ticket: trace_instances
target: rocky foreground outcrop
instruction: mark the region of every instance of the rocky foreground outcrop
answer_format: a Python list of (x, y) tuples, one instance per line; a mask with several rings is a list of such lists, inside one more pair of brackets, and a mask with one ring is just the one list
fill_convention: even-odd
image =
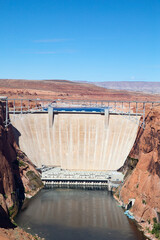
[(6, 111), (5, 107), (5, 103), (0, 101), (0, 227), (14, 227), (9, 217), (13, 218), (21, 207), (26, 197), (30, 197), (34, 195), (42, 187), (42, 183), (40, 179), (39, 174), (36, 170), (34, 165), (30, 162), (26, 155), (20, 150), (15, 141), (12, 130), (12, 126), (10, 124), (7, 128), (5, 125)]
[(134, 215), (137, 221), (141, 222), (145, 221), (151, 224), (155, 218), (159, 221), (160, 219), (160, 106), (148, 111), (146, 115), (146, 124), (145, 129), (140, 128), (134, 145), (130, 153), (129, 157), (133, 160), (138, 158), (138, 162), (136, 166), (131, 175), (127, 177), (119, 193), (119, 199), (123, 205), (127, 206), (131, 199), (135, 199), (135, 203), (130, 210)]

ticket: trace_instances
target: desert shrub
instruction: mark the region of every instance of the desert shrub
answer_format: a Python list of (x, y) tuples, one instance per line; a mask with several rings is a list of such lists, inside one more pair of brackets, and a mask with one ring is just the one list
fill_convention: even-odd
[(146, 202), (143, 198), (142, 200), (142, 203), (145, 204), (146, 204)]
[(19, 167), (23, 166), (24, 167), (27, 165), (21, 160), (17, 161), (19, 162)]
[[(160, 223), (154, 222), (154, 224), (151, 233), (156, 235), (155, 236), (156, 238), (159, 238), (160, 237)], [(156, 218), (155, 218), (156, 219)], [(157, 220), (156, 221), (157, 221)]]
[(14, 206), (13, 204), (11, 207), (9, 207), (8, 211), (9, 213), (10, 218), (13, 214), (14, 212)]

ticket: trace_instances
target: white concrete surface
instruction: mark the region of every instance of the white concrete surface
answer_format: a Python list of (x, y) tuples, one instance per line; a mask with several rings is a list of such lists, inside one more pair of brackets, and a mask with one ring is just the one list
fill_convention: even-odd
[(134, 143), (137, 133), (138, 125), (127, 117), (116, 115), (109, 115), (108, 125), (106, 122), (105, 115), (95, 114), (80, 114), (76, 113), (72, 114), (62, 113), (54, 115), (53, 125), (51, 126), (48, 114), (38, 113), (40, 114), (10, 115), (13, 126), (20, 132), (19, 143), (20, 147), (28, 156), (35, 165), (39, 167), (42, 165), (55, 166), (59, 166), (64, 169), (83, 170), (116, 170), (122, 166)]

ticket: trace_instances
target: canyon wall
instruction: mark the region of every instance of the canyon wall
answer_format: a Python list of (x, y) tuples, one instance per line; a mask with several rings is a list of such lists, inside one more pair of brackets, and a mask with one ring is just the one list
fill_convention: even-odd
[(0, 102), (0, 221), (0, 227), (9, 226), (9, 221), (6, 215), (10, 215), (12, 217), (17, 213), (19, 208), (21, 207), (24, 200), (26, 196), (32, 196), (42, 187), (42, 183), (39, 177), (39, 175), (34, 166), (29, 160), (25, 154), (19, 149), (15, 141), (14, 136), (12, 130), (12, 126), (10, 125), (6, 128), (4, 124), (6, 116), (6, 111), (4, 102)]
[(133, 116), (130, 119), (129, 116), (113, 115), (106, 116), (101, 114), (71, 113), (64, 113), (54, 114), (53, 119), (53, 123), (49, 122), (49, 114), (37, 113), (38, 114), (10, 115), (14, 129), (15, 136), (17, 136), (17, 142), (22, 150), (24, 151), (36, 166), (41, 167), (41, 165), (55, 166), (59, 166), (64, 169), (83, 170), (116, 170), (122, 166), (130, 151), (134, 143), (137, 134), (138, 124), (135, 122), (140, 120)]
[(130, 176), (126, 178), (126, 180), (119, 194), (119, 199), (125, 205), (129, 203), (130, 199), (135, 199), (135, 202), (131, 210), (134, 214), (137, 220), (140, 222), (144, 221), (153, 222), (153, 218), (160, 220), (160, 107), (156, 107), (146, 113), (146, 125), (145, 130), (139, 128), (139, 131), (134, 145), (130, 153), (130, 158), (134, 159), (138, 159), (138, 163), (136, 167)]

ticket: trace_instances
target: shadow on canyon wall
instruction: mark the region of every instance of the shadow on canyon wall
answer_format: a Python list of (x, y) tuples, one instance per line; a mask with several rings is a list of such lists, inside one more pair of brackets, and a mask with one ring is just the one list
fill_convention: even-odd
[(0, 206), (0, 228), (9, 228), (7, 229), (11, 228), (15, 228), (15, 226), (11, 221), (4, 209), (3, 210), (2, 206)]
[(14, 135), (14, 136), (16, 143), (18, 146), (19, 148), (19, 138), (21, 135), (21, 133), (16, 129), (18, 128), (15, 128), (12, 124), (12, 128)]

